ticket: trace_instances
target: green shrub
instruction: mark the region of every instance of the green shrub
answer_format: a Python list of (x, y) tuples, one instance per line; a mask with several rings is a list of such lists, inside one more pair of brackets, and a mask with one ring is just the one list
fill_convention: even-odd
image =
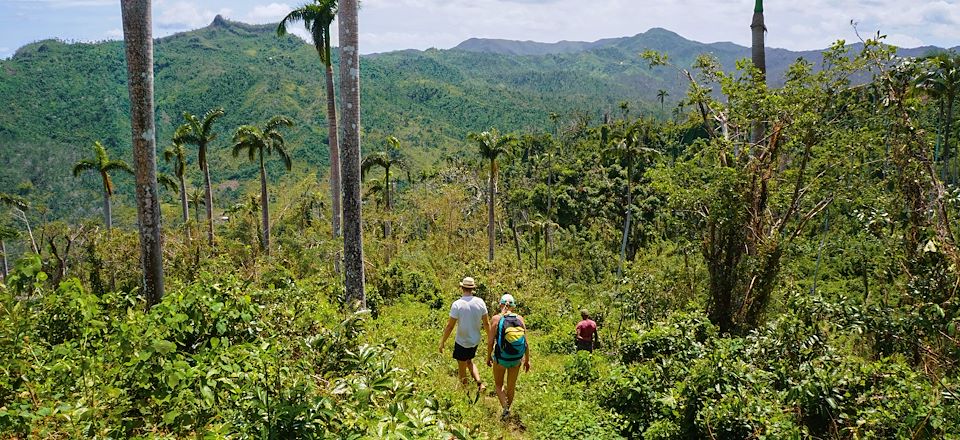
[(418, 271), (409, 269), (398, 262), (394, 262), (385, 270), (379, 273), (374, 285), (384, 300), (389, 303), (404, 297), (429, 305), (432, 309), (439, 309), (443, 307), (443, 298), (438, 280), (434, 277), (430, 277)]

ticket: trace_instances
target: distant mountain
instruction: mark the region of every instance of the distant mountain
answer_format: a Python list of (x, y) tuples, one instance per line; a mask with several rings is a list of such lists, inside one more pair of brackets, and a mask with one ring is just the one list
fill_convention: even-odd
[[(443, 154), (473, 154), (464, 141), (466, 133), (496, 127), (503, 131), (547, 131), (550, 111), (566, 115), (581, 111), (599, 119), (604, 112), (615, 112), (620, 101), (630, 102), (634, 111), (660, 114), (660, 105), (654, 104), (659, 88), (668, 91), (667, 105), (683, 96), (687, 85), (668, 69), (651, 69), (637, 54), (648, 48), (668, 53), (676, 65), (689, 65), (699, 53), (711, 52), (730, 70), (737, 59), (750, 56), (747, 48), (730, 43), (698, 43), (661, 28), (633, 36), (586, 42), (542, 43), (471, 39), (451, 50), (408, 50), (365, 56), (362, 61), (362, 118), (365, 152), (380, 148), (386, 135), (397, 135), (420, 167), (442, 159)], [(156, 97), (159, 148), (167, 146), (184, 110), (197, 114), (220, 105), (227, 111), (217, 128), (221, 132), (211, 154), (214, 179), (219, 182), (254, 181), (256, 169), (241, 158), (232, 158), (228, 147), (232, 130), (240, 124), (260, 122), (275, 114), (287, 114), (298, 124), (287, 136), (297, 169), (304, 171), (323, 170), (327, 159), (325, 104), (322, 72), (314, 48), (296, 37), (276, 38), (274, 25), (248, 25), (217, 17), (208, 27), (159, 39), (155, 46)], [(0, 166), (0, 190), (58, 197), (52, 205), (56, 215), (93, 216), (87, 197), (96, 197), (98, 187), (91, 176), (77, 180), (68, 175), (72, 163), (87, 153), (93, 141), (102, 140), (116, 158), (132, 159), (123, 42), (69, 44), (49, 39), (21, 47), (11, 59), (0, 61)], [(771, 82), (776, 84), (789, 64), (799, 57), (817, 61), (819, 53), (770, 49), (767, 55)], [(218, 190), (218, 200), (225, 204), (238, 196), (235, 183)], [(927, 50), (922, 48), (905, 52), (919, 55)], [(271, 176), (281, 175), (278, 163)]]

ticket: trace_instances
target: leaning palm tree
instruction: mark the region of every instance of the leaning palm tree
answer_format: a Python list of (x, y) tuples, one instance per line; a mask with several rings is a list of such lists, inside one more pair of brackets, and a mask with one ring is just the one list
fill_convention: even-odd
[[(0, 267), (0, 278), (5, 280), (9, 270), (6, 246), (6, 241), (15, 238), (19, 235), (17, 230), (0, 221), (0, 254), (2, 254), (2, 267)], [(25, 199), (14, 195), (0, 193), (0, 205), (16, 208), (22, 211), (27, 209), (29, 205)]]
[(339, 26), (341, 109), (342, 125), (341, 142), (341, 169), (343, 189), (345, 290), (347, 301), (350, 306), (357, 304), (360, 309), (366, 309), (366, 300), (364, 290), (364, 276), (361, 199), (360, 173), (360, 69), (358, 39), (358, 0), (340, 0), (338, 10)]
[[(407, 163), (400, 150), (400, 141), (394, 136), (387, 137), (387, 149), (381, 152), (373, 153), (364, 158), (361, 163), (361, 178), (365, 178), (369, 171), (375, 167), (381, 168), (385, 171), (384, 186), (384, 209), (388, 214), (392, 209), (390, 172), (392, 168), (407, 169)], [(383, 227), (384, 237), (388, 239), (391, 235), (391, 225), (389, 220), (385, 220)]]
[(95, 154), (94, 158), (84, 159), (77, 162), (73, 168), (73, 175), (76, 177), (87, 171), (95, 171), (100, 175), (103, 187), (103, 204), (105, 224), (108, 230), (112, 228), (112, 216), (111, 197), (113, 196), (115, 188), (110, 174), (119, 171), (134, 175), (134, 170), (125, 162), (121, 160), (111, 160), (103, 145), (97, 140), (93, 145)]
[(492, 262), (494, 258), (495, 232), (494, 227), (495, 216), (494, 209), (496, 186), (496, 180), (498, 172), (497, 158), (501, 155), (509, 154), (513, 146), (517, 141), (516, 137), (510, 134), (501, 136), (496, 129), (479, 133), (471, 133), (467, 136), (478, 146), (481, 157), (489, 162), (488, 197), (488, 261)]
[(325, 70), (327, 107), (328, 137), (330, 164), (330, 187), (332, 202), (332, 229), (334, 237), (340, 237), (341, 207), (341, 197), (340, 166), (338, 132), (332, 63), (330, 28), (337, 14), (337, 0), (316, 0), (292, 11), (279, 23), (276, 33), (280, 36), (286, 35), (288, 24), (300, 21), (310, 33), (312, 41)]
[(214, 242), (213, 211), (212, 189), (207, 158), (207, 151), (209, 144), (215, 140), (217, 136), (213, 131), (213, 124), (225, 114), (223, 108), (216, 108), (207, 112), (202, 119), (185, 111), (183, 115), (186, 122), (177, 129), (174, 136), (174, 142), (196, 146), (198, 150), (198, 163), (204, 176), (207, 229), (208, 243), (212, 246)]
[(292, 161), (285, 147), (285, 141), (279, 129), (283, 127), (291, 127), (293, 124), (291, 120), (284, 116), (274, 116), (262, 127), (244, 125), (238, 128), (233, 137), (233, 155), (238, 156), (242, 151), (246, 152), (251, 162), (259, 162), (259, 166), (261, 185), (261, 209), (263, 229), (262, 244), (265, 254), (269, 255), (270, 249), (269, 201), (267, 189), (267, 178), (264, 159), (264, 155), (271, 155), (276, 154), (282, 160), (285, 167), (288, 171), (292, 169)]
[(125, 52), (127, 65), (129, 95), (131, 103), (131, 131), (136, 173), (136, 195), (143, 275), (142, 291), (150, 306), (159, 302), (164, 290), (163, 282), (161, 223), (156, 172), (156, 149), (154, 99), (154, 74), (151, 5), (151, 0), (123, 0), (121, 4)]
[[(185, 181), (185, 175), (187, 162), (186, 155), (186, 150), (183, 144), (175, 142), (163, 152), (165, 162), (173, 162), (174, 174), (178, 181), (181, 207), (182, 211), (182, 220), (186, 228), (188, 228), (189, 211), (188, 204), (188, 196)], [(189, 230), (187, 230), (187, 235), (189, 238)]]
[[(760, 72), (762, 81), (766, 81), (765, 77), (766, 73), (765, 50), (765, 33), (767, 29), (764, 22), (763, 4), (763, 0), (756, 0), (754, 12), (751, 25), (752, 37), (752, 61), (755, 68)], [(758, 120), (753, 123), (750, 142), (755, 144), (759, 142), (763, 137), (765, 126), (761, 120)]]

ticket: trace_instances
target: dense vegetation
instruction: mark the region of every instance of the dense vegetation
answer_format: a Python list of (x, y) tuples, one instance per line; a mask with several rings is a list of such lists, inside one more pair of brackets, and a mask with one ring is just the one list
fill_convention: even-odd
[[(875, 39), (854, 48), (839, 43), (823, 53), (822, 69), (799, 60), (769, 89), (761, 72), (746, 61), (731, 71), (710, 55), (688, 60), (648, 50), (631, 61), (650, 75), (682, 75), (683, 110), (669, 116), (655, 107), (616, 106), (603, 117), (505, 89), (504, 101), (476, 100), (500, 111), (446, 130), (370, 117), (371, 153), (366, 155), (363, 211), (367, 310), (353, 313), (342, 282), (341, 242), (331, 229), (328, 190), (312, 169), (281, 174), (279, 167), (310, 159), (296, 152), (326, 150), (295, 143), (325, 130), (321, 80), (319, 63), (301, 78), (282, 77), (244, 100), (218, 95), (254, 78), (202, 59), (159, 59), (158, 88), (185, 85), (162, 82), (166, 71), (222, 69), (194, 84), (209, 93), (188, 106), (196, 114), (221, 104), (226, 110), (216, 129), (225, 139), (235, 126), (285, 114), (262, 126), (244, 126), (234, 131), (234, 150), (254, 160), (278, 185), (244, 172), (219, 149), (211, 156), (212, 181), (242, 180), (221, 222), (178, 214), (172, 193), (164, 206), (165, 296), (151, 308), (142, 294), (136, 234), (127, 227), (104, 228), (95, 214), (72, 222), (54, 221), (44, 209), (71, 193), (41, 193), (23, 184), (0, 196), (0, 241), (26, 250), (0, 288), (0, 437), (208, 438), (713, 438), (960, 438), (960, 344), (957, 339), (960, 256), (955, 235), (960, 207), (955, 94), (960, 82), (958, 54), (904, 59)], [(533, 371), (520, 377), (513, 419), (501, 423), (492, 389), (475, 404), (457, 384), (455, 363), (434, 351), (459, 279), (473, 275), (490, 308), (502, 293), (513, 293), (529, 327)], [(237, 43), (248, 52), (259, 29), (220, 21), (205, 32), (172, 37), (156, 47)], [(572, 328), (585, 307), (600, 323), (602, 348), (594, 353), (573, 353)], [(405, 83), (387, 63), (405, 62), (398, 53), (369, 58), (363, 80), (387, 90)], [(413, 133), (429, 131), (466, 147), (431, 164), (411, 142)], [(66, 56), (76, 50), (119, 52), (118, 45), (68, 46), (47, 42), (20, 52), (6, 69), (31, 57)], [(395, 118), (443, 111), (405, 107), (401, 94), (373, 91), (372, 111)], [(293, 52), (314, 60), (313, 49), (282, 38), (283, 51), (251, 55), (267, 73)], [(127, 111), (121, 109), (100, 127), (80, 122), (74, 128), (108, 144)], [(160, 139), (172, 143), (184, 121), (162, 102)], [(295, 97), (268, 108), (286, 81), (302, 81)], [(511, 58), (453, 53), (496, 70)], [(123, 91), (122, 78), (90, 73), (90, 78)], [(198, 211), (205, 196), (196, 190), (179, 204)], [(289, 154), (283, 135), (265, 134), (291, 123)], [(195, 187), (203, 180), (197, 166), (185, 169)], [(23, 121), (59, 115), (24, 110)], [(42, 135), (69, 144), (65, 133), (50, 129)], [(44, 127), (23, 122), (16, 136)], [(599, 111), (608, 103), (576, 97)], [(763, 139), (750, 141), (759, 120)], [(284, 160), (260, 162), (262, 152)], [(449, 102), (473, 103), (463, 94)]]

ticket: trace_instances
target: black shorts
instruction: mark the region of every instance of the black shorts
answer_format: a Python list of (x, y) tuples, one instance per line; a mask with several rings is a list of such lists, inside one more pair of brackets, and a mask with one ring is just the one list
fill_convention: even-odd
[(594, 346), (593, 341), (586, 341), (578, 339), (575, 339), (576, 351), (588, 351), (592, 352), (594, 350)]
[(472, 360), (476, 356), (477, 346), (471, 347), (470, 348), (464, 347), (459, 344), (455, 343), (454, 349), (452, 355), (455, 360), (462, 361)]

